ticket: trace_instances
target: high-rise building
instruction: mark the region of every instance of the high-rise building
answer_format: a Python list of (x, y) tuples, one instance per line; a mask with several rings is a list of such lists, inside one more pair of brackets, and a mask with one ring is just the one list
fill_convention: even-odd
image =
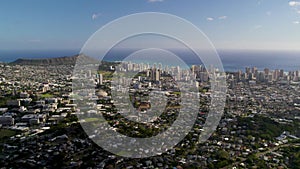
[(259, 72), (258, 75), (257, 80), (260, 82), (264, 82), (265, 80), (265, 73), (263, 72)]
[(274, 80), (278, 80), (279, 78), (279, 70), (277, 69), (273, 72), (273, 76)]
[(150, 70), (146, 70), (146, 77), (149, 77), (150, 75)]
[(269, 74), (267, 77), (268, 81), (270, 82), (274, 80), (273, 75), (274, 74)]
[(269, 75), (270, 71), (269, 68), (265, 68), (264, 71), (265, 75)]
[(151, 71), (151, 80), (155, 81), (159, 81), (160, 79), (160, 70), (159, 69), (153, 68)]
[(98, 81), (99, 79), (99, 85), (103, 85), (103, 75), (101, 74), (100, 73), (98, 79), (99, 77)]
[(281, 69), (279, 75), (279, 77), (284, 77), (284, 71), (285, 70)]
[(258, 72), (258, 71), (257, 67), (252, 67), (252, 72), (255, 76)]
[(245, 73), (248, 74), (250, 73), (250, 68), (248, 67), (245, 68)]
[(253, 73), (249, 73), (248, 76), (249, 81), (250, 80), (254, 80), (255, 78), (254, 74)]
[(155, 76), (155, 81), (159, 81), (160, 79), (160, 70), (158, 69), (156, 69)]

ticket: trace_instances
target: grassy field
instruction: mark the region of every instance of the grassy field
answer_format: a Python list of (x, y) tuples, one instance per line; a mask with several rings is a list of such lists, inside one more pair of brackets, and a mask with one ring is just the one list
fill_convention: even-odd
[(85, 118), (85, 120), (84, 118), (85, 122), (90, 123), (90, 122), (94, 122), (101, 123), (105, 121), (106, 120), (104, 120), (100, 118)]
[(0, 129), (0, 139), (3, 139), (5, 137), (10, 137), (16, 135), (17, 133), (18, 132), (6, 129)]
[(51, 94), (47, 93), (43, 94), (40, 96), (43, 98), (51, 98), (55, 97)]

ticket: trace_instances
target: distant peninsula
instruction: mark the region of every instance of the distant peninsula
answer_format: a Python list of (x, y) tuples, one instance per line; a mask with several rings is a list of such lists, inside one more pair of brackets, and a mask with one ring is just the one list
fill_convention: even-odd
[(75, 65), (76, 63), (76, 61), (80, 55), (75, 55), (73, 56), (68, 56), (53, 58), (49, 58), (33, 59), (21, 58), (14, 61), (9, 64), (16, 65)]
[(78, 59), (94, 63), (98, 62), (97, 61), (97, 60), (91, 57), (80, 54), (79, 55), (69, 56), (60, 57), (54, 58), (42, 58), (36, 59), (21, 58), (9, 63), (9, 64), (14, 65), (75, 65), (78, 60)]

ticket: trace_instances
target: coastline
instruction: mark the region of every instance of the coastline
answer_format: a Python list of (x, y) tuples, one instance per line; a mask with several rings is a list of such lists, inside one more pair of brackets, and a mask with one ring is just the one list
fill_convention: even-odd
[[(265, 68), (276, 69), (284, 69), (285, 71), (289, 71), (300, 70), (300, 51), (259, 51), (237, 50), (219, 50), (219, 55), (224, 67), (226, 72), (235, 72), (239, 70), (243, 70), (247, 67), (257, 67), (259, 71)], [(20, 58), (25, 59), (45, 59), (58, 58), (67, 56), (71, 57), (79, 53), (74, 50), (66, 50), (44, 51), (32, 51), (28, 50), (26, 51), (18, 51), (14, 53), (14, 51), (10, 52), (6, 51), (6, 55), (0, 52), (0, 63), (10, 63)], [(112, 53), (115, 55), (108, 55), (104, 57), (104, 61), (117, 61), (122, 60), (122, 56), (124, 59), (123, 51)], [(186, 64), (190, 66), (196, 64), (200, 63), (191, 56), (186, 55), (185, 58)]]

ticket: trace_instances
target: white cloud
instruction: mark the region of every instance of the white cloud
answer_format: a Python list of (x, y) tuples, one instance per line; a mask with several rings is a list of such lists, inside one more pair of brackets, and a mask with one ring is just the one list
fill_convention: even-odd
[(300, 6), (300, 2), (298, 1), (290, 1), (289, 4), (289, 6), (296, 7), (296, 6)]
[(255, 30), (260, 29), (264, 26), (261, 25), (258, 25), (254, 26), (254, 28)]
[(101, 16), (101, 13), (94, 13), (92, 16), (92, 20), (95, 20)]
[(300, 14), (300, 1), (290, 1), (289, 4), (290, 7), (294, 10), (296, 14)]
[(208, 21), (213, 21), (215, 19), (211, 17), (209, 17), (205, 19)]
[(262, 4), (264, 0), (258, 0), (257, 3), (259, 5), (261, 5)]
[(147, 1), (151, 3), (156, 2), (163, 2), (165, 0), (149, 0)]
[(223, 20), (229, 18), (226, 16), (222, 16), (218, 17), (218, 19)]
[(272, 12), (271, 11), (267, 11), (266, 14), (266, 15), (271, 16), (272, 14)]
[(300, 24), (300, 22), (298, 21), (293, 21), (293, 24)]

